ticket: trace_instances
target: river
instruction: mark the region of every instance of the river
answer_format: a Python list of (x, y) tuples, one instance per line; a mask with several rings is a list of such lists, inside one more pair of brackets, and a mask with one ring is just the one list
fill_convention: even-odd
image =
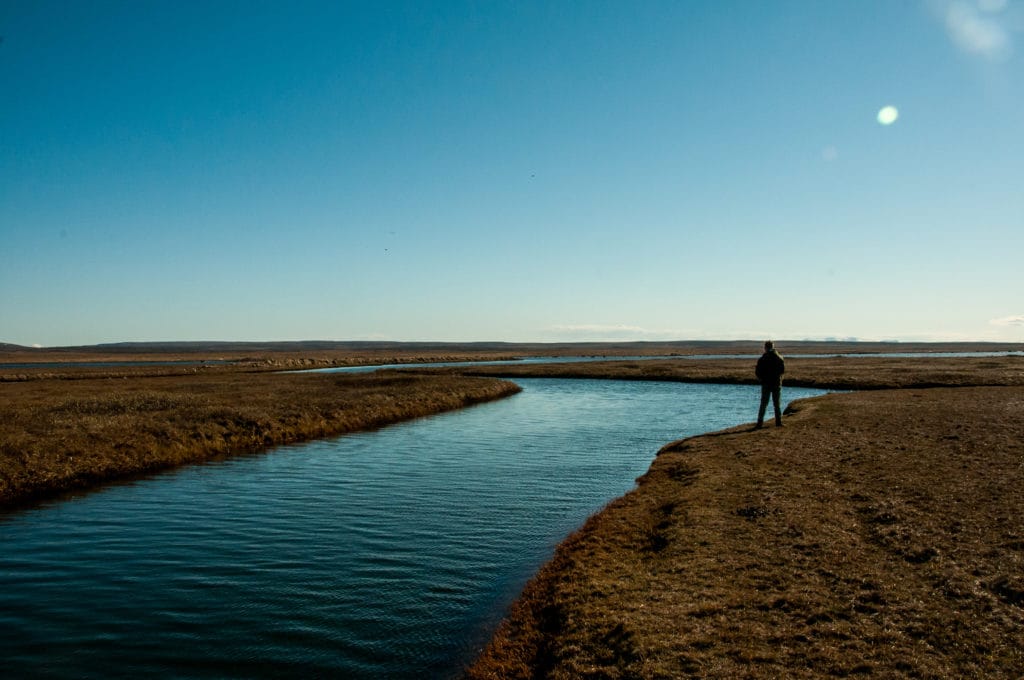
[[(0, 517), (0, 652), (4, 677), (79, 678), (261, 677), (454, 678), (487, 641), (510, 602), (566, 535), (610, 500), (628, 491), (664, 442), (754, 420), (759, 391), (757, 387), (647, 382), (523, 379), (523, 392), (507, 399), (363, 433), (190, 466)], [(822, 391), (786, 388), (786, 402)]]

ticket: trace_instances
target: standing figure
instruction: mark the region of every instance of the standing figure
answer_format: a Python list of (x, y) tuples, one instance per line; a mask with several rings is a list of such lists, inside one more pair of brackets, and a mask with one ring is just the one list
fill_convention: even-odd
[(770, 396), (773, 403), (776, 426), (782, 426), (782, 415), (780, 407), (780, 397), (782, 376), (785, 370), (785, 363), (783, 358), (774, 348), (774, 343), (770, 339), (764, 343), (764, 352), (757, 362), (755, 372), (757, 377), (761, 384), (761, 395), (757, 423), (758, 428), (762, 427), (767, 404)]

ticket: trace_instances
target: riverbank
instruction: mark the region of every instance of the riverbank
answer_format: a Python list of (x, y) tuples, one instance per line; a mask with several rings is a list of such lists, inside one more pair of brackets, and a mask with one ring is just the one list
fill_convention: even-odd
[(0, 384), (0, 508), (12, 508), (40, 498), (188, 463), (198, 462), (225, 455), (252, 452), (271, 446), (365, 430), (504, 397), (519, 391), (513, 383), (493, 379), (445, 375), (417, 376), (388, 373), (351, 375), (242, 373), (235, 371), (152, 377), (122, 375), (118, 378), (38, 379)]
[[(747, 425), (666, 445), (633, 491), (610, 504), (561, 545), (552, 560), (529, 583), (491, 643), (467, 675), (472, 678), (843, 677), (853, 675), (916, 677), (1018, 677), (1024, 665), (1024, 450), (1024, 390), (1013, 368), (1001, 375), (1006, 386), (885, 390), (830, 395), (796, 404), (781, 429), (752, 430)], [(937, 374), (970, 385), (959, 369), (938, 364), (921, 369), (909, 363), (874, 379), (900, 384), (931, 383)], [(973, 379), (987, 382), (1000, 367), (992, 364)], [(804, 360), (792, 363), (792, 372), (805, 371)]]

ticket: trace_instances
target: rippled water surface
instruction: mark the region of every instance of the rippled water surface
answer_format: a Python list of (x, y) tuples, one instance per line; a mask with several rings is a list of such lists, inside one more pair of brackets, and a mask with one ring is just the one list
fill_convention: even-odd
[[(754, 420), (758, 394), (757, 387), (644, 382), (521, 380), (524, 392), (508, 399), (380, 430), (194, 466), (0, 518), (0, 675), (7, 677), (455, 677), (492, 633), (505, 608), (560, 540), (609, 500), (629, 490), (662, 444), (679, 437)], [(820, 391), (785, 389), (786, 401)]]

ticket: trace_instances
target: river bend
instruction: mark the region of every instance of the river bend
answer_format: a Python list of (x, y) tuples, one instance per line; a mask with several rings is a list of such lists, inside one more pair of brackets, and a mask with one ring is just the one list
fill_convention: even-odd
[[(664, 442), (754, 420), (759, 389), (750, 386), (584, 380), (523, 379), (523, 392), (507, 399), (365, 433), (277, 448), (265, 453), (195, 465), (0, 517), (0, 652), (6, 677), (75, 678), (144, 677), (334, 677), (445, 678), (457, 676), (491, 635), (506, 607), (561, 540), (610, 500), (628, 491)], [(785, 400), (822, 393), (816, 390), (784, 389)]]

